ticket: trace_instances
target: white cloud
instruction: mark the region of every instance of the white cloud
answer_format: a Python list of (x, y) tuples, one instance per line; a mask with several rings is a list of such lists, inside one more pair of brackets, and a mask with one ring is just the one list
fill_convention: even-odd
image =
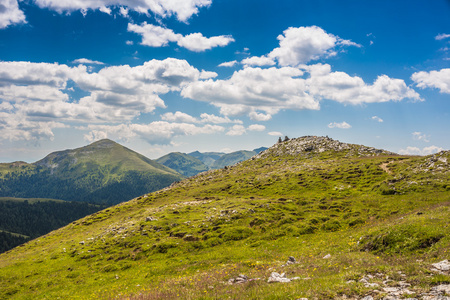
[(322, 28), (315, 26), (310, 27), (301, 27), (297, 28), (291, 27), (285, 30), (281, 36), (280, 34), (277, 38), (280, 42), (280, 47), (276, 48), (268, 54), (268, 58), (277, 59), (280, 66), (296, 66), (303, 63), (306, 63), (312, 60), (317, 60), (321, 58), (328, 58), (337, 54), (337, 50), (335, 49), (338, 45), (347, 46), (361, 46), (348, 40), (344, 40), (332, 34), (326, 33)]
[(244, 126), (240, 125), (234, 125), (226, 134), (226, 135), (233, 136), (238, 136), (242, 135), (246, 133), (246, 130)]
[(210, 102), (221, 108), (221, 113), (225, 115), (236, 115), (246, 113), (251, 113), (254, 118), (259, 116), (253, 112), (257, 110), (270, 114), (276, 113), (281, 109), (318, 109), (319, 105), (317, 101), (305, 92), (306, 88), (304, 80), (297, 77), (303, 75), (303, 72), (299, 69), (287, 67), (283, 68), (273, 68), (265, 69), (249, 67), (235, 72), (229, 80), (212, 80), (193, 82), (188, 85), (182, 90), (181, 95), (184, 97), (196, 100)]
[(199, 116), (201, 117), (201, 122), (206, 123), (220, 124), (229, 123), (235, 123), (242, 124), (242, 121), (240, 120), (232, 120), (227, 117), (222, 117), (211, 114), (203, 113)]
[(241, 62), (243, 65), (250, 66), (271, 66), (275, 65), (275, 61), (273, 59), (266, 56), (262, 56), (260, 57), (252, 56), (254, 57), (247, 58), (242, 60)]
[(272, 131), (273, 132), (268, 132), (268, 135), (273, 136), (280, 136), (284, 135), (280, 132)]
[(435, 88), (439, 89), (441, 93), (445, 93), (450, 94), (450, 68), (445, 68), (447, 69), (442, 69), (438, 71), (432, 70), (434, 71), (427, 72), (423, 71), (414, 73), (410, 78), (415, 82), (418, 87), (423, 89), (428, 87), (429, 88)]
[(253, 131), (263, 131), (267, 128), (263, 125), (255, 124), (253, 124), (249, 126), (248, 129), (248, 130)]
[[(0, 93), (2, 117), (7, 118), (2, 128), (8, 129), (9, 133), (0, 135), (0, 139), (20, 139), (21, 134), (24, 140), (35, 138), (52, 138), (52, 128), (58, 128), (68, 122), (84, 123), (129, 122), (141, 114), (154, 111), (156, 107), (165, 107), (165, 102), (158, 96), (173, 91), (179, 91), (187, 82), (200, 80), (201, 72), (188, 64), (185, 60), (170, 59), (161, 60), (153, 60), (146, 62), (142, 65), (134, 67), (126, 66), (118, 66), (106, 67), (97, 72), (88, 73), (86, 66), (69, 67), (65, 65), (42, 63), (18, 62), (0, 62)], [(73, 87), (67, 88), (68, 82), (87, 95), (79, 99), (70, 97), (68, 93)], [(12, 119), (22, 120), (14, 123)]]
[(79, 58), (81, 59), (77, 59), (73, 61), (72, 62), (72, 63), (77, 64), (89, 64), (104, 65), (104, 63), (99, 61), (92, 60), (84, 58)]
[(343, 72), (331, 72), (331, 67), (328, 65), (317, 64), (310, 66), (304, 66), (305, 69), (309, 71), (311, 76), (307, 80), (307, 84), (310, 88), (310, 93), (318, 97), (336, 101), (342, 103), (356, 104), (369, 103), (376, 103), (392, 101), (400, 101), (406, 98), (421, 101), (420, 95), (412, 89), (407, 86), (403, 80), (399, 79), (393, 79), (385, 75), (379, 76), (372, 85), (367, 85), (362, 78), (355, 76), (351, 76)]
[(202, 52), (213, 48), (218, 46), (223, 47), (227, 45), (231, 42), (234, 42), (234, 39), (230, 36), (220, 35), (222, 36), (214, 36), (209, 38), (205, 37), (200, 33), (193, 33), (186, 36), (180, 38), (177, 42), (178, 45), (187, 49), (191, 51), (198, 52)]
[(214, 72), (202, 70), (199, 77), (201, 79), (208, 79), (217, 77), (219, 75), (215, 72)]
[(218, 65), (220, 67), (231, 67), (235, 66), (238, 62), (236, 60), (232, 60), (234, 61), (225, 62)]
[(399, 154), (408, 155), (430, 155), (444, 150), (443, 148), (436, 146), (432, 145), (434, 146), (425, 147), (422, 149), (421, 149), (417, 147), (413, 147), (409, 146), (405, 149), (401, 149), (399, 150)]
[(382, 121), (384, 120), (377, 116), (372, 116), (371, 119), (380, 123), (384, 122)]
[(413, 132), (412, 135), (414, 140), (424, 141), (425, 142), (429, 142), (429, 136), (426, 135), (420, 132)]
[(144, 140), (151, 144), (166, 145), (170, 144), (173, 138), (180, 136), (186, 136), (204, 134), (215, 134), (225, 131), (224, 127), (216, 125), (210, 125), (198, 126), (193, 124), (183, 123), (173, 123), (162, 121), (158, 121), (147, 124), (123, 124), (111, 126), (112, 125), (90, 125), (83, 129), (90, 130), (90, 132), (84, 136), (88, 139), (94, 136), (102, 136), (106, 135), (115, 139), (122, 140), (128, 140), (136, 137)]
[(273, 117), (269, 114), (265, 114), (256, 112), (257, 111), (253, 111), (249, 113), (249, 116), (251, 120), (260, 121), (268, 121)]
[(178, 111), (174, 113), (168, 112), (161, 116), (161, 119), (167, 121), (173, 122), (190, 123), (197, 123), (199, 122), (196, 118), (189, 115), (185, 113)]
[(197, 14), (200, 8), (209, 6), (213, 0), (135, 0), (131, 1), (127, 0), (102, 0), (84, 1), (62, 0), (35, 0), (36, 4), (42, 8), (48, 8), (56, 11), (60, 13), (65, 12), (70, 12), (78, 10), (85, 12), (90, 9), (94, 10), (98, 9), (103, 12), (110, 13), (109, 7), (116, 6), (121, 6), (120, 15), (127, 16), (129, 9), (140, 13), (147, 14), (151, 12), (161, 17), (166, 18), (175, 15), (179, 21), (185, 22), (193, 15)]
[(182, 36), (182, 35), (174, 33), (173, 30), (161, 27), (162, 26), (156, 26), (145, 22), (140, 25), (128, 23), (128, 31), (136, 33), (142, 36), (142, 40), (141, 44), (152, 47), (158, 47), (167, 46), (169, 42), (175, 42), (179, 40)]
[(352, 127), (351, 125), (344, 121), (340, 123), (335, 122), (329, 123), (328, 126), (330, 128), (349, 129)]
[(142, 40), (141, 44), (152, 47), (158, 47), (167, 46), (169, 42), (176, 42), (178, 46), (183, 47), (191, 51), (198, 52), (202, 52), (219, 46), (221, 47), (225, 46), (234, 41), (233, 37), (224, 35), (218, 36), (214, 36), (209, 38), (205, 37), (200, 33), (194, 33), (184, 36), (183, 35), (174, 33), (173, 30), (150, 24), (145, 22), (140, 25), (132, 24), (128, 24), (128, 31), (136, 33), (142, 36)]
[(446, 39), (450, 37), (450, 34), (445, 34), (441, 33), (443, 34), (439, 34), (434, 38), (437, 40), (441, 40)]
[(361, 77), (351, 76), (343, 72), (332, 72), (329, 64), (317, 64), (315, 65), (304, 65), (298, 68), (288, 67), (277, 68), (273, 67), (264, 69), (248, 67), (234, 72), (230, 79), (222, 80), (193, 81), (185, 86), (180, 94), (184, 97), (196, 100), (208, 102), (220, 107), (222, 115), (233, 115), (248, 114), (252, 120), (265, 121), (270, 119), (272, 115), (284, 109), (305, 109), (318, 110), (320, 100), (325, 99), (353, 105), (394, 101), (400, 101), (406, 98), (422, 101), (419, 94), (407, 86), (403, 80), (390, 78), (385, 75), (379, 76), (372, 85), (366, 84)]
[(24, 13), (19, 9), (18, 0), (3, 0), (0, 4), (0, 29), (8, 27), (10, 25), (22, 23), (25, 23), (26, 21)]

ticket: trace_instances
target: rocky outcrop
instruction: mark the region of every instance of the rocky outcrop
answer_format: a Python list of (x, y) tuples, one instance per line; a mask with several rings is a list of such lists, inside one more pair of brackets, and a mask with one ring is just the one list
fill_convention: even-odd
[(395, 155), (395, 153), (384, 150), (366, 146), (353, 144), (344, 143), (327, 137), (309, 136), (303, 136), (305, 137), (294, 138), (287, 141), (276, 144), (267, 150), (254, 157), (254, 159), (271, 155), (273, 156), (290, 155), (304, 155), (317, 154), (329, 151), (339, 152), (343, 151), (347, 152), (346, 156), (367, 156), (390, 155)]

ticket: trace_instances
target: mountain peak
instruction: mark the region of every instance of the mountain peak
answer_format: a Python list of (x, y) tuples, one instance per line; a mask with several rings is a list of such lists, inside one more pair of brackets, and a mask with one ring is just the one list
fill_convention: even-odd
[(304, 137), (295, 138), (282, 142), (276, 144), (267, 150), (257, 156), (262, 157), (269, 155), (277, 156), (286, 155), (295, 155), (318, 154), (329, 151), (338, 152), (344, 152), (346, 156), (367, 156), (390, 155), (395, 155), (395, 153), (384, 150), (366, 146), (346, 143), (331, 139), (327, 135), (326, 137), (320, 136), (302, 136)]

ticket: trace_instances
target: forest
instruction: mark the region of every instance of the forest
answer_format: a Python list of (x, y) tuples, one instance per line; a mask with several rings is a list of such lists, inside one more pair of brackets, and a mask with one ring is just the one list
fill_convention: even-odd
[(106, 207), (102, 205), (95, 205), (87, 203), (63, 201), (39, 201), (32, 203), (28, 201), (8, 201), (0, 200), (0, 253), (4, 252), (23, 243), (66, 225), (85, 216), (96, 212)]

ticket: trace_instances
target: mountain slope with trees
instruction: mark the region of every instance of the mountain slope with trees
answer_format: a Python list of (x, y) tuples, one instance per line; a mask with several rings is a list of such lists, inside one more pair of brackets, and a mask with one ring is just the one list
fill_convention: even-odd
[(30, 164), (19, 162), (7, 164), (0, 164), (0, 197), (39, 198), (50, 198), (110, 205), (119, 203), (133, 197), (149, 192), (155, 191), (168, 186), (173, 182), (181, 180), (183, 176), (173, 170), (162, 165), (112, 141), (105, 139), (81, 148), (56, 152), (50, 154), (40, 161)]

